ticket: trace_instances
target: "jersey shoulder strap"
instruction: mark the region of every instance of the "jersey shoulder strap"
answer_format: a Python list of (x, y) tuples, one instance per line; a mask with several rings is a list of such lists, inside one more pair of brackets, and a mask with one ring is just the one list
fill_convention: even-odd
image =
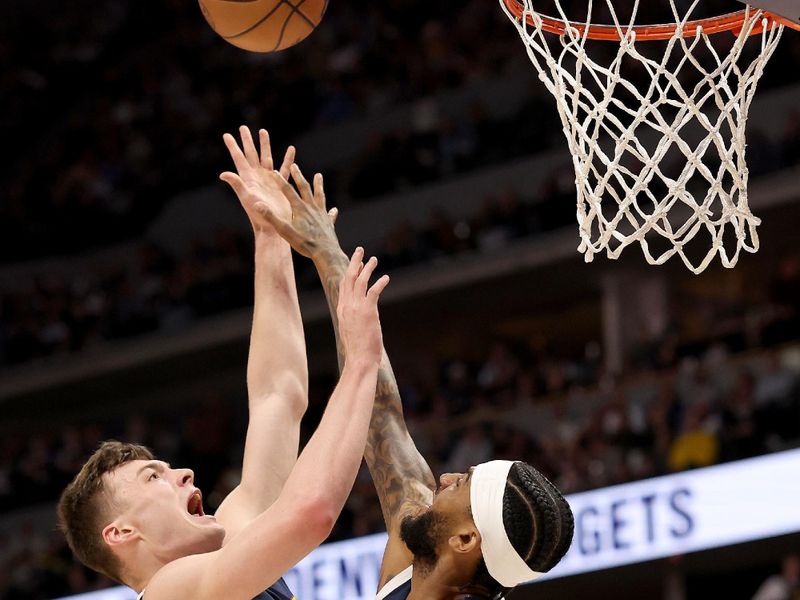
[(411, 580), (413, 572), (413, 565), (409, 567), (397, 574), (383, 586), (376, 596), (376, 600), (403, 600), (407, 598), (411, 589)]

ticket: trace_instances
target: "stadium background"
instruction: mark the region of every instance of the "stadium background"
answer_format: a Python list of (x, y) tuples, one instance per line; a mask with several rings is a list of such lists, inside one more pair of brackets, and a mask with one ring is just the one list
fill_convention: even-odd
[[(52, 6), (8, 0), (0, 24), (0, 127), (6, 147), (0, 213), (0, 404), (0, 598), (51, 598), (103, 588), (110, 584), (74, 563), (54, 527), (53, 506), (59, 491), (99, 440), (112, 436), (148, 444), (171, 463), (190, 465), (212, 504), (236, 483), (245, 414), (244, 376), (251, 301), (251, 240), (240, 207), (215, 176), (228, 165), (220, 135), (242, 123), (271, 130), (276, 150), (295, 142), (303, 170), (325, 172), (329, 200), (342, 210), (338, 228), (345, 247), (364, 243), (394, 277), (382, 311), (386, 344), (396, 367), (411, 432), (436, 473), (497, 457), (524, 458), (542, 468), (569, 493), (790, 449), (800, 442), (800, 249), (797, 231), (800, 213), (800, 35), (786, 33), (758, 91), (747, 134), (753, 210), (762, 220), (760, 253), (743, 257), (734, 271), (714, 266), (699, 277), (677, 264), (649, 268), (633, 247), (616, 263), (600, 258), (587, 266), (577, 252), (572, 166), (552, 101), (538, 85), (515, 33), (495, 2), (390, 0), (380, 4), (333, 1), (320, 29), (300, 46), (274, 56), (255, 56), (228, 46), (209, 30), (194, 3), (174, 0), (157, 3), (81, 0)], [(798, 546), (797, 534), (558, 580), (523, 589), (516, 597), (749, 598)], [(310, 262), (296, 263), (307, 335), (312, 395), (305, 431), (312, 431), (335, 380), (335, 350), (326, 310)], [(381, 517), (369, 476), (364, 470), (332, 538), (339, 540), (381, 531)], [(769, 497), (751, 510), (769, 511)]]

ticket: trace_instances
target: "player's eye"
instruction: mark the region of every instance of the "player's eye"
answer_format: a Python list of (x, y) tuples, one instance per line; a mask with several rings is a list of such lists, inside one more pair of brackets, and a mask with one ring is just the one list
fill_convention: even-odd
[(157, 479), (159, 478), (159, 474), (156, 472), (154, 471), (149, 475), (148, 480), (148, 481), (152, 480)]

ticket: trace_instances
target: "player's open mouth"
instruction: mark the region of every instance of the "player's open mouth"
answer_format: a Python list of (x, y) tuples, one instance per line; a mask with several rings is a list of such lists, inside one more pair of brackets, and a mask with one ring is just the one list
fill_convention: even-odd
[(202, 495), (200, 491), (196, 490), (189, 498), (187, 505), (187, 509), (189, 513), (193, 516), (198, 517), (202, 517), (206, 515), (203, 510), (202, 501)]

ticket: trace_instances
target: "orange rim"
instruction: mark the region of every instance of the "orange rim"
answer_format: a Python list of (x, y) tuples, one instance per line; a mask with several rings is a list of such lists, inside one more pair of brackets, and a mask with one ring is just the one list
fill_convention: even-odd
[[(638, 25), (628, 27), (600, 24), (590, 24), (586, 35), (587, 39), (617, 41), (621, 40), (620, 31), (626, 34), (630, 31), (635, 32), (637, 40), (667, 40), (672, 38), (678, 26), (677, 22), (672, 24)], [(688, 21), (683, 28), (683, 35), (687, 37), (695, 36), (700, 28), (707, 34), (713, 34), (729, 31), (738, 35), (747, 15), (748, 10), (744, 9), (716, 17)], [(587, 28), (585, 23), (566, 21), (537, 13), (542, 21), (542, 30), (557, 35), (563, 35), (569, 26), (583, 36)], [(795, 29), (800, 29), (796, 23), (767, 11), (762, 11), (764, 17), (768, 19), (768, 29), (782, 24)], [(517, 20), (521, 19), (524, 9), (519, 0), (504, 0), (507, 7)], [(757, 34), (763, 31), (762, 23), (757, 23), (753, 28), (752, 34)], [(527, 15), (527, 23), (531, 26), (536, 26), (531, 16)]]

